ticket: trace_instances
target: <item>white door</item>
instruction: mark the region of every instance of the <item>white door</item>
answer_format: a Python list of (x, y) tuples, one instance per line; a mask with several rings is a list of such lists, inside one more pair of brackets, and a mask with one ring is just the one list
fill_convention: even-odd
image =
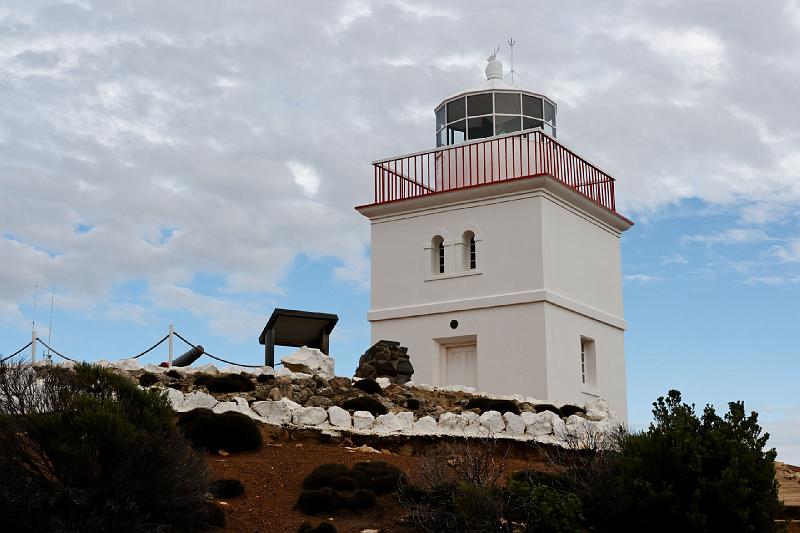
[(463, 385), (471, 387), (477, 387), (477, 349), (475, 344), (470, 345), (452, 346), (447, 346), (442, 368), (443, 385)]

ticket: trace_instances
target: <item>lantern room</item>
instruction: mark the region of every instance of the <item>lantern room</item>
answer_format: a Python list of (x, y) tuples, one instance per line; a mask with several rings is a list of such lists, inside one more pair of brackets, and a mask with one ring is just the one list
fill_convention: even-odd
[(545, 96), (515, 87), (504, 80), (502, 63), (495, 58), (491, 58), (486, 68), (487, 85), (483, 87), (461, 92), (444, 100), (435, 108), (436, 118), (436, 147), (453, 145), (468, 141), (537, 128), (541, 128), (553, 137), (557, 136), (556, 117), (557, 108), (555, 103)]

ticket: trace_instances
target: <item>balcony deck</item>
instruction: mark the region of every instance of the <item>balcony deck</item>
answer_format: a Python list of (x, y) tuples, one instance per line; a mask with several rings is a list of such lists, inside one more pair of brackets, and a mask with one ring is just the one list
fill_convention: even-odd
[(565, 147), (540, 129), (534, 129), (396, 157), (373, 162), (374, 170), (374, 197), (372, 206), (493, 183), (536, 176), (549, 175), (591, 201), (617, 215), (615, 200), (614, 178)]

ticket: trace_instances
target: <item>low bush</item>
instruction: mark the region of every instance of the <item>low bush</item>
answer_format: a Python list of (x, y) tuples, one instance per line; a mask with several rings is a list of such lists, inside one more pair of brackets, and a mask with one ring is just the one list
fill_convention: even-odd
[(374, 507), (377, 500), (376, 495), (387, 494), (396, 491), (405, 480), (403, 473), (395, 467), (385, 462), (357, 462), (351, 470), (341, 464), (324, 464), (319, 466), (303, 480), (303, 489), (296, 504), (296, 508), (306, 514), (312, 515), (337, 512), (341, 510), (360, 511)]
[(251, 379), (245, 376), (238, 374), (224, 374), (219, 376), (206, 374), (200, 374), (194, 377), (194, 384), (198, 386), (205, 386), (209, 392), (216, 393), (224, 393), (247, 392), (255, 390), (255, 385)]
[(553, 405), (549, 404), (538, 404), (534, 406), (534, 408), (536, 413), (541, 413), (547, 411), (552, 412), (556, 414), (560, 417), (562, 416), (561, 410), (557, 407)]
[(353, 386), (369, 394), (382, 394), (383, 390), (379, 384), (373, 379), (369, 378), (365, 378), (355, 382)]
[(584, 414), (586, 413), (585, 409), (581, 408), (577, 406), (567, 404), (562, 406), (559, 411), (561, 416), (565, 418), (577, 414)]
[(206, 506), (207, 522), (210, 527), (217, 528), (221, 528), (225, 527), (226, 523), (226, 517), (223, 509), (218, 505), (212, 502), (208, 502)]
[(379, 401), (369, 397), (363, 396), (355, 398), (350, 398), (342, 403), (342, 408), (352, 411), (367, 411), (376, 417), (387, 413), (388, 411), (386, 407)]
[(216, 498), (232, 498), (244, 494), (245, 488), (241, 481), (237, 479), (224, 478), (212, 482), (209, 487), (209, 492)]
[(262, 445), (262, 437), (257, 423), (247, 416), (236, 412), (215, 413), (209, 409), (198, 408), (180, 415), (178, 422), (178, 427), (183, 433), (195, 449), (201, 449), (211, 451), (224, 450), (228, 452), (239, 452), (259, 449)]
[(468, 402), (465, 407), (466, 410), (478, 408), (481, 412), (492, 411), (497, 411), (502, 414), (509, 412), (519, 415), (520, 414), (520, 410), (516, 402), (509, 400), (500, 400), (481, 397), (473, 397)]
[(415, 398), (408, 398), (405, 402), (405, 407), (410, 410), (417, 411), (420, 407), (420, 400)]
[(322, 522), (315, 527), (310, 524), (306, 523), (302, 524), (297, 531), (297, 533), (336, 533), (337, 531), (334, 525), (328, 522)]
[(274, 375), (266, 374), (259, 374), (255, 380), (259, 383), (266, 383), (271, 382), (275, 380), (275, 376)]
[(149, 387), (159, 382), (158, 377), (152, 373), (146, 372), (139, 377), (139, 385), (143, 387)]
[(164, 373), (167, 376), (174, 379), (182, 379), (182, 376), (179, 371), (178, 371), (174, 369), (171, 369)]
[(93, 365), (77, 364), (73, 372), (55, 367), (32, 368), (29, 364), (0, 364), (0, 513), (3, 531), (26, 532), (42, 531), (81, 532), (123, 531), (128, 532), (171, 531), (176, 532), (204, 531), (209, 525), (207, 502), (208, 472), (202, 457), (191, 450), (174, 427), (173, 414), (165, 395), (157, 390), (142, 390), (126, 377)]

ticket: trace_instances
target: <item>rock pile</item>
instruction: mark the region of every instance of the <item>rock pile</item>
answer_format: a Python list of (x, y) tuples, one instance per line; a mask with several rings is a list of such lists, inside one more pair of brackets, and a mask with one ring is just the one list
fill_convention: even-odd
[(375, 379), (383, 377), (388, 379), (392, 383), (400, 385), (404, 384), (411, 380), (414, 370), (409, 358), (406, 347), (400, 346), (399, 342), (380, 340), (366, 351), (361, 357), (354, 377), (363, 378), (371, 378)]

